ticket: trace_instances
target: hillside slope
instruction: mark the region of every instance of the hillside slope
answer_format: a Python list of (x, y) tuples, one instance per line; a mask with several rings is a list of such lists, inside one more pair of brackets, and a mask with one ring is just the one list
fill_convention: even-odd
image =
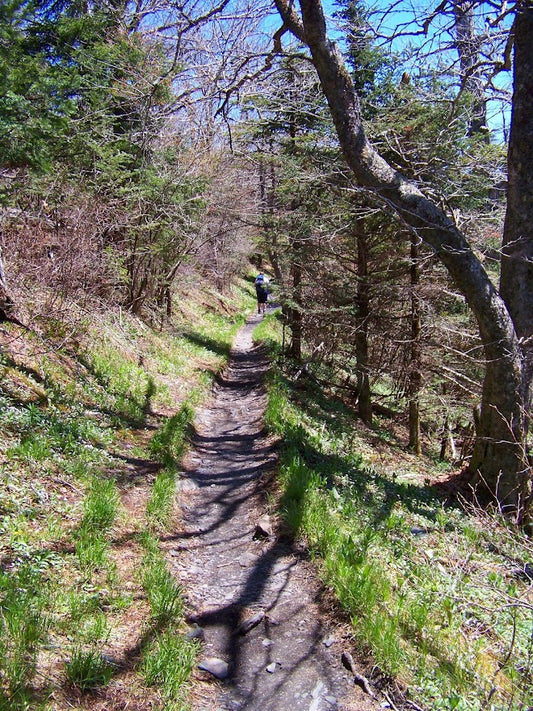
[[(0, 436), (1, 583), (0, 708), (126, 708), (153, 708), (179, 697), (180, 679), (160, 679), (164, 655), (179, 660), (179, 675), (186, 678), (195, 654), (194, 644), (175, 634), (183, 628), (181, 591), (166, 566), (157, 541), (173, 520), (176, 465), (183, 453), (194, 407), (208, 394), (213, 379), (226, 361), (235, 332), (252, 303), (249, 289), (243, 281), (226, 299), (215, 293), (190, 291), (173, 321), (164, 331), (155, 331), (139, 320), (118, 311), (90, 310), (70, 302), (63, 320), (56, 315), (36, 321), (29, 330), (13, 324), (1, 325)], [(169, 651), (167, 643), (173, 636), (181, 640), (181, 648)]]

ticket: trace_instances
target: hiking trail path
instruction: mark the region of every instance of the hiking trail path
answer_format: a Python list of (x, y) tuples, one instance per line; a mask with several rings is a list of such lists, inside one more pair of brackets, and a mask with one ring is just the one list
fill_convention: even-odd
[[(268, 364), (264, 350), (252, 342), (252, 333), (261, 316), (250, 316), (235, 339), (228, 367), (216, 384), (211, 400), (197, 412), (193, 445), (185, 461), (179, 484), (180, 527), (166, 542), (166, 552), (174, 573), (185, 591), (189, 623), (203, 641), (199, 665), (193, 676), (192, 711), (363, 711), (383, 708), (383, 696), (366, 694), (340, 660), (342, 652), (350, 649), (350, 628), (335, 617), (324, 601), (324, 590), (305, 549), (279, 535), (268, 517), (267, 486), (277, 462), (275, 441), (267, 436), (263, 424), (266, 399), (263, 383)], [(212, 671), (201, 670), (205, 663)]]

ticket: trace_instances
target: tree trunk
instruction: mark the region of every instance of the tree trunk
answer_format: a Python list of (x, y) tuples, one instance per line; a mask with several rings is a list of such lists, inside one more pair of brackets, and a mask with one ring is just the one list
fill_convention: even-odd
[(523, 390), (524, 413), (528, 421), (531, 416), (533, 393), (533, 155), (532, 151), (533, 141), (533, 7), (524, 5), (518, 13), (515, 24), (515, 45), (513, 110), (508, 158), (508, 176), (507, 209), (504, 233), (502, 256), (500, 290), (514, 322), (517, 335), (522, 341), (524, 366)]
[[(289, 0), (274, 0), (285, 24), (292, 33), (309, 47), (330, 110), (345, 159), (360, 184), (369, 188), (386, 205), (392, 205), (403, 220), (418, 236), (432, 248), (449, 272), (457, 287), (465, 297), (476, 318), (487, 361), (482, 403), (481, 431), (477, 433), (475, 450), (470, 469), (476, 480), (492, 498), (499, 497), (503, 505), (521, 509), (527, 496), (531, 470), (526, 457), (526, 433), (524, 427), (524, 368), (521, 345), (515, 331), (511, 315), (466, 239), (448, 216), (413, 184), (396, 171), (378, 154), (365, 135), (361, 119), (360, 103), (349, 74), (337, 47), (327, 37), (325, 20), (320, 0), (300, 0), (302, 20)], [(515, 43), (528, 43), (525, 33), (517, 32)], [(530, 15), (532, 10), (524, 3), (521, 15)], [(520, 97), (531, 108), (531, 95)], [(518, 84), (515, 88), (515, 101), (522, 88)]]
[(289, 325), (291, 332), (291, 343), (289, 353), (296, 361), (301, 361), (302, 357), (302, 271), (300, 261), (301, 257), (299, 245), (296, 241), (293, 247), (293, 253), (291, 266), (292, 288), (292, 299), (295, 305), (290, 307), (289, 312)]
[(357, 317), (355, 343), (356, 349), (358, 401), (358, 411), (361, 418), (367, 425), (372, 426), (372, 404), (368, 363), (368, 324), (370, 313), (370, 303), (368, 261), (368, 244), (364, 226), (356, 223), (358, 279), (356, 299), (357, 307)]
[(2, 250), (0, 246), (0, 321), (7, 320), (14, 305), (14, 303), (9, 292), (5, 275)]
[[(263, 159), (260, 159), (259, 166), (260, 193), (261, 199), (261, 208), (264, 225), (267, 229), (269, 237), (267, 241), (267, 255), (275, 277), (279, 289), (283, 289), (284, 279), (280, 263), (276, 229), (273, 229), (275, 208), (276, 174), (273, 157), (269, 162), (269, 171), (268, 175), (270, 183), (267, 187), (267, 174), (266, 167)], [(273, 155), (273, 144), (270, 140), (270, 154)]]
[(474, 0), (456, 0), (453, 4), (455, 21), (456, 41), (461, 71), (461, 88), (468, 92), (472, 99), (472, 116), (470, 122), (470, 134), (483, 133), (488, 141), (490, 137), (486, 124), (486, 103), (482, 75), (479, 67), (480, 61), (479, 53), (481, 41), (476, 31), (474, 20)]
[(414, 233), (410, 235), (410, 277), (411, 299), (411, 335), (409, 377), (409, 448), (417, 455), (421, 455), (420, 424), (420, 394), (422, 385), (421, 362), (421, 319), (420, 298), (418, 287), (420, 279), (419, 270), (419, 261), (418, 238)]
[[(513, 107), (508, 162), (507, 210), (504, 231), (501, 270), (500, 290), (512, 319), (520, 345), (520, 362), (516, 364), (516, 378), (519, 398), (510, 390), (502, 395), (508, 399), (502, 404), (493, 395), (501, 391), (500, 370), (488, 359), (483, 395), (482, 407), (471, 466), (486, 481), (499, 500), (513, 500), (520, 491), (521, 482), (526, 479), (532, 467), (528, 461), (528, 444), (527, 439), (531, 415), (533, 370), (533, 159), (531, 151), (533, 140), (533, 9), (527, 2), (518, 8), (514, 26), (515, 42)], [(517, 482), (510, 481), (506, 474), (509, 469), (513, 470), (517, 461), (522, 462), (522, 470), (517, 472)], [(498, 347), (493, 350), (496, 358)]]

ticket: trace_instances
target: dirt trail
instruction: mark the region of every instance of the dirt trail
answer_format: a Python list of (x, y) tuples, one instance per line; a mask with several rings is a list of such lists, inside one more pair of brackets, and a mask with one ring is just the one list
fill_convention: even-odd
[[(249, 319), (236, 338), (228, 369), (216, 387), (212, 400), (197, 416), (195, 442), (180, 483), (180, 497), (183, 528), (169, 542), (167, 551), (177, 576), (185, 588), (192, 623), (202, 628), (204, 636), (203, 658), (220, 658), (228, 664), (228, 677), (220, 681), (208, 672), (197, 670), (193, 699), (193, 711), (309, 711), (378, 709), (380, 705), (358, 687), (341, 663), (341, 653), (346, 647), (345, 631), (324, 620), (319, 608), (320, 587), (304, 551), (298, 551), (276, 536), (256, 536), (256, 524), (266, 511), (263, 483), (276, 463), (276, 449), (263, 430), (265, 395), (262, 384), (267, 364), (261, 349), (252, 345), (252, 332), (260, 317), (254, 316)], [(239, 631), (239, 624), (256, 614), (260, 622), (245, 634)]]

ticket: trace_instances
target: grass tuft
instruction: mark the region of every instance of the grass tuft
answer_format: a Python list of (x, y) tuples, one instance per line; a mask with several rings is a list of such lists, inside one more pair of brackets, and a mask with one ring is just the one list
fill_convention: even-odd
[(152, 439), (150, 448), (152, 456), (166, 466), (175, 466), (181, 459), (184, 453), (189, 433), (190, 435), (194, 411), (191, 404), (188, 402), (183, 404), (177, 414), (167, 419), (165, 423), (157, 432)]
[(10, 575), (4, 572), (0, 573), (0, 668), (2, 672), (0, 688), (0, 698), (12, 708), (23, 708), (30, 693), (30, 685), (36, 670), (39, 647), (45, 640), (50, 623), (50, 619), (46, 613), (49, 600), (48, 586), (42, 584), (41, 571), (30, 562), (16, 561), (16, 571)]
[(181, 632), (184, 620), (183, 614), (184, 608), (182, 589), (168, 570), (157, 539), (151, 532), (145, 531), (140, 538), (145, 552), (143, 563), (142, 583), (149, 601), (151, 610), (151, 627), (154, 633), (149, 636), (149, 643), (144, 647), (141, 670), (146, 682), (149, 686), (156, 685), (160, 687), (167, 703), (165, 709), (185, 709), (184, 701), (186, 690), (186, 683), (191, 674), (198, 650), (197, 643), (184, 638)]
[(100, 477), (94, 477), (91, 481), (84, 502), (84, 514), (81, 524), (81, 528), (88, 532), (97, 532), (102, 535), (108, 532), (115, 520), (117, 514), (119, 499), (115, 481), (112, 479), (104, 479)]
[(143, 586), (148, 597), (151, 609), (151, 616), (158, 627), (181, 620), (183, 612), (183, 605), (182, 590), (166, 567), (165, 559), (148, 555), (144, 561)]
[(195, 663), (198, 651), (197, 643), (187, 640), (182, 636), (169, 631), (155, 637), (143, 655), (142, 670), (146, 683), (150, 686), (157, 685), (162, 691), (167, 703), (164, 707), (170, 711), (185, 708), (182, 704), (187, 690), (186, 684), (190, 677)]
[(100, 687), (106, 686), (113, 676), (115, 669), (113, 665), (99, 652), (95, 650), (86, 650), (79, 648), (74, 648), (70, 658), (65, 664), (65, 669), (67, 678), (70, 683), (82, 692)]

